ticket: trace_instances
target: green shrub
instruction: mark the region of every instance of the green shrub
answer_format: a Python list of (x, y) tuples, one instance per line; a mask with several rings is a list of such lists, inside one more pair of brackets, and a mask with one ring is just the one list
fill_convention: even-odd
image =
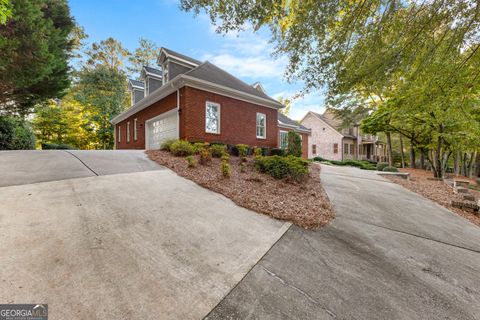
[(208, 142), (195, 142), (194, 144), (193, 142), (194, 153), (196, 154), (200, 154), (201, 151), (209, 146)]
[(198, 163), (197, 164), (197, 160), (193, 157), (195, 156), (190, 155), (185, 158), (188, 164), (188, 167), (192, 168), (196, 167)]
[(242, 157), (246, 157), (248, 153), (249, 146), (245, 144), (237, 144), (236, 147), (238, 151), (238, 156)]
[(204, 165), (211, 161), (211, 154), (208, 148), (204, 148), (204, 149), (200, 151), (200, 164)]
[(175, 142), (179, 140), (175, 139), (168, 139), (164, 141), (163, 141), (160, 146), (160, 150), (169, 151), (170, 153), (171, 149), (171, 145)]
[(42, 150), (68, 150), (75, 149), (75, 148), (67, 144), (63, 144), (47, 143), (42, 143), (41, 146)]
[(476, 181), (477, 185), (480, 185), (480, 178), (477, 178)]
[(226, 153), (224, 153), (221, 158), (221, 160), (226, 162), (228, 163), (230, 159), (230, 156)]
[(274, 155), (281, 156), (285, 156), (285, 151), (284, 149), (276, 148), (272, 148), (271, 151), (271, 155), (274, 156)]
[(254, 147), (253, 152), (255, 158), (260, 157), (263, 155), (262, 149), (257, 147)]
[(221, 166), (220, 164), (222, 176), (226, 178), (229, 178), (231, 175), (231, 168), (227, 161), (221, 161)]
[(239, 168), (240, 166), (240, 172), (244, 173), (246, 170), (246, 164), (244, 163), (240, 163)]
[(327, 161), (329, 160), (323, 158), (319, 156), (315, 157), (314, 156), (313, 160), (318, 162), (322, 162)]
[(334, 160), (330, 160), (329, 162), (334, 165), (342, 166), (346, 166), (346, 164), (342, 161)]
[(18, 150), (35, 149), (35, 136), (28, 122), (16, 117), (10, 116), (0, 116), (0, 150)]
[(384, 167), (382, 171), (385, 172), (396, 172), (400, 171), (395, 167), (391, 166), (388, 166)]
[(288, 146), (286, 152), (287, 155), (291, 155), (299, 157), (303, 156), (302, 155), (302, 141), (300, 135), (293, 131), (289, 131), (287, 135), (288, 142)]
[(219, 158), (223, 156), (226, 152), (226, 146), (222, 144), (215, 144), (210, 146), (210, 150), (212, 157)]
[(282, 179), (287, 178), (296, 181), (301, 181), (307, 176), (309, 163), (308, 161), (296, 156), (289, 155), (285, 157), (275, 156), (260, 157), (255, 160), (255, 165), (257, 169), (261, 172), (270, 174), (273, 178), (278, 179)]
[(384, 168), (388, 166), (389, 166), (389, 164), (384, 162), (379, 162), (378, 164), (377, 162), (376, 169), (379, 171), (383, 171)]
[(178, 156), (186, 156), (193, 155), (194, 153), (194, 148), (192, 144), (185, 140), (175, 140), (170, 146), (170, 151), (173, 155)]

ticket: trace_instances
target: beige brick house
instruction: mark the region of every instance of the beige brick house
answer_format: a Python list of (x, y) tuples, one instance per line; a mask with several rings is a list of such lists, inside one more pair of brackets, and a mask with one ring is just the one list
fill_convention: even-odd
[(360, 160), (387, 161), (385, 144), (379, 140), (377, 136), (368, 134), (362, 134), (359, 129), (358, 125), (348, 128), (342, 128), (341, 124), (341, 120), (336, 117), (333, 112), (328, 110), (321, 114), (310, 111), (305, 116), (300, 122), (305, 127), (311, 129), (308, 148), (308, 157), (313, 158), (318, 156), (330, 160), (344, 160), (351, 159)]

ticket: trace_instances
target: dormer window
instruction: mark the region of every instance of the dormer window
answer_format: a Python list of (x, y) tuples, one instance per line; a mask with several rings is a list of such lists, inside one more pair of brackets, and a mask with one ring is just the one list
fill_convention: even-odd
[(168, 69), (168, 65), (166, 62), (162, 67), (163, 75), (163, 79), (162, 83), (164, 84), (168, 82), (169, 81), (168, 74), (169, 74)]
[(149, 83), (148, 78), (147, 76), (145, 83), (145, 95), (146, 97), (149, 93)]

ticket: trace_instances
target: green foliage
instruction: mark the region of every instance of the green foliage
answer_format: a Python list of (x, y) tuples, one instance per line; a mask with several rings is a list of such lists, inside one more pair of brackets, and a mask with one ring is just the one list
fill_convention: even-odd
[(207, 142), (197, 142), (193, 143), (193, 145), (195, 154), (200, 154), (202, 150), (209, 147), (209, 143)]
[(242, 162), (241, 164), (240, 162), (239, 169), (240, 167), (240, 172), (243, 173), (246, 171), (246, 164)]
[(255, 158), (260, 157), (263, 155), (262, 149), (257, 147), (254, 147), (253, 150), (253, 154)]
[(230, 158), (230, 156), (226, 153), (225, 153), (221, 156), (221, 160), (227, 162), (229, 162)]
[(129, 51), (125, 49), (121, 43), (117, 40), (111, 37), (106, 39), (99, 42), (101, 43), (92, 43), (91, 47), (85, 51), (88, 59), (86, 64), (94, 68), (100, 67), (104, 67), (115, 70), (118, 72), (123, 72), (124, 70), (125, 61), (130, 55)]
[(19, 118), (10, 116), (0, 116), (0, 150), (14, 150), (35, 149), (35, 137), (32, 130), (27, 122)]
[(168, 140), (164, 140), (160, 145), (160, 150), (169, 151), (170, 153), (171, 149), (171, 145), (178, 139), (166, 139)]
[(203, 148), (200, 152), (200, 164), (204, 165), (211, 161), (212, 156), (211, 155), (209, 148)]
[(223, 177), (228, 178), (231, 176), (231, 168), (228, 162), (226, 161), (221, 161), (220, 168), (221, 168), (221, 172)]
[(272, 148), (271, 151), (271, 155), (285, 156), (286, 154), (285, 150), (280, 148)]
[(222, 144), (214, 144), (210, 146), (210, 152), (212, 156), (212, 157), (219, 158), (223, 156), (226, 152), (226, 146)]
[(133, 54), (129, 58), (130, 65), (128, 69), (129, 72), (138, 75), (141, 71), (144, 66), (156, 66), (156, 60), (159, 54), (159, 49), (157, 45), (153, 42), (143, 37), (139, 39), (139, 46), (135, 50)]
[(292, 155), (297, 157), (301, 157), (302, 155), (302, 142), (300, 136), (300, 135), (293, 131), (289, 131), (287, 136), (288, 142), (288, 146), (286, 150), (286, 154), (288, 155)]
[(236, 147), (238, 151), (238, 155), (242, 158), (246, 157), (248, 153), (249, 146), (245, 144), (237, 144)]
[(12, 6), (9, 0), (0, 0), (0, 25), (6, 23), (8, 18), (10, 18), (12, 15)]
[(395, 167), (391, 166), (388, 166), (384, 167), (382, 171), (385, 172), (396, 172), (400, 171)]
[(292, 104), (292, 100), (289, 98), (279, 97), (278, 100), (279, 102), (285, 106), (285, 107), (278, 111), (287, 116), (289, 115)]
[(94, 133), (99, 142), (99, 147), (105, 149), (112, 149), (114, 142), (113, 133), (114, 129), (110, 121), (114, 117), (122, 112), (126, 108), (128, 97), (126, 77), (124, 73), (115, 69), (103, 65), (99, 65), (94, 68), (83, 68), (78, 74), (79, 81), (77, 85), (72, 89), (75, 99), (84, 106), (88, 115), (88, 119), (95, 129)]
[(9, 6), (7, 1), (1, 0), (0, 5), (0, 12), (7, 12), (11, 11), (12, 15), (4, 25), (0, 24), (0, 111), (6, 111), (12, 114), (26, 115), (31, 113), (34, 105), (47, 99), (61, 97), (64, 90), (70, 86), (68, 59), (73, 48), (73, 43), (69, 36), (74, 26), (74, 21), (70, 14), (67, 0), (15, 0)]
[(41, 146), (42, 150), (67, 150), (76, 149), (72, 146), (67, 144), (61, 144), (51, 143), (43, 142), (45, 143), (41, 143)]
[(308, 170), (309, 162), (301, 158), (290, 155), (284, 157), (276, 156), (272, 156), (260, 157), (255, 159), (255, 165), (257, 169), (261, 172), (270, 174), (273, 178), (278, 179), (284, 179), (284, 178), (298, 182), (304, 180), (308, 174)]
[(198, 163), (196, 159), (195, 160), (194, 156), (190, 155), (185, 158), (188, 164), (188, 167), (193, 168), (195, 168), (196, 167)]
[(188, 141), (184, 140), (175, 140), (170, 146), (170, 151), (173, 155), (178, 156), (186, 156), (193, 155), (194, 153), (194, 149), (192, 145)]
[(377, 171), (383, 171), (384, 168), (389, 166), (389, 164), (384, 162), (379, 162), (376, 166)]
[(318, 162), (322, 162), (327, 161), (329, 160), (323, 158), (319, 156), (315, 157), (314, 156), (313, 160)]

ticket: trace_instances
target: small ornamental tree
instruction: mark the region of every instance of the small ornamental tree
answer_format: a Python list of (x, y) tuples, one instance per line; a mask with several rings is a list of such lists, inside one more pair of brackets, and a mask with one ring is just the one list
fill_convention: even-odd
[(296, 133), (292, 131), (289, 131), (288, 134), (287, 138), (288, 140), (287, 155), (291, 155), (299, 157), (303, 156), (302, 155), (302, 142), (299, 134)]

